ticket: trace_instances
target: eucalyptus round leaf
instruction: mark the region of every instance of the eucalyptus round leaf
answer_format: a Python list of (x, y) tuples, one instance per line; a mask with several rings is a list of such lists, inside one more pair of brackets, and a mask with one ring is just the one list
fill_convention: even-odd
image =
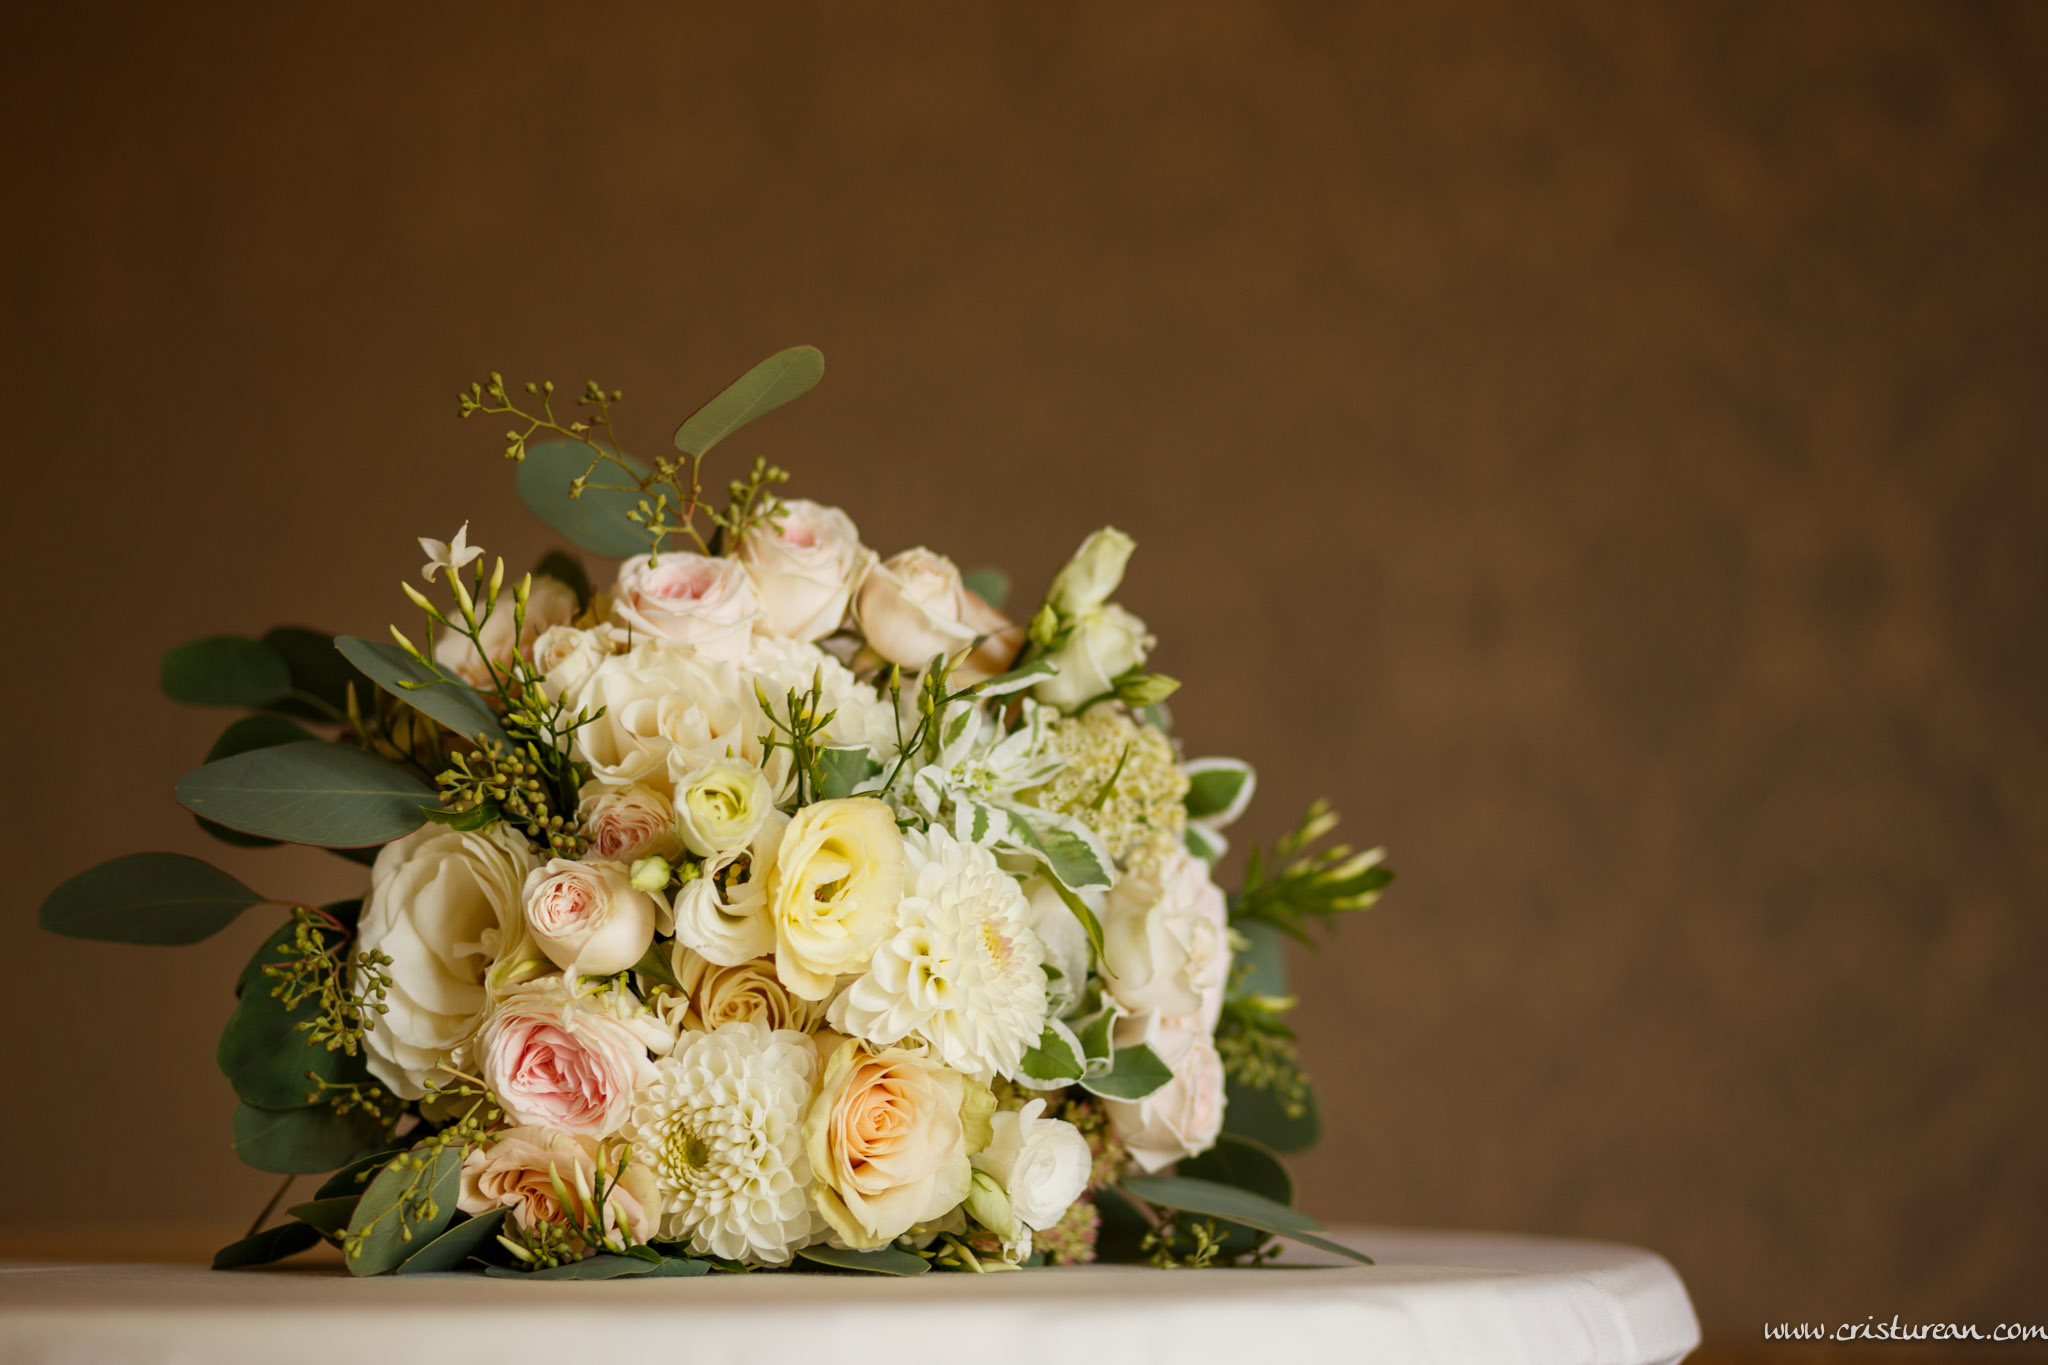
[[(648, 552), (653, 544), (649, 531), (626, 516), (644, 499), (652, 504), (655, 498), (629, 486), (627, 474), (608, 461), (601, 461), (579, 497), (570, 498), (571, 485), (590, 468), (593, 452), (589, 447), (568, 440), (531, 444), (517, 469), (516, 484), (521, 498), (537, 517), (585, 551), (608, 558), (621, 559)], [(629, 455), (626, 462), (642, 477), (651, 477), (652, 470)]]
[(223, 1270), (254, 1267), (269, 1264), (317, 1245), (322, 1239), (318, 1230), (303, 1222), (289, 1222), (262, 1231), (234, 1242), (216, 1252), (212, 1262), (212, 1270)]
[(1271, 1090), (1243, 1084), (1231, 1078), (1226, 1085), (1226, 1104), (1223, 1129), (1227, 1133), (1252, 1139), (1280, 1153), (1294, 1153), (1307, 1150), (1319, 1140), (1321, 1133), (1320, 1116), (1313, 1088), (1306, 1089), (1301, 1102), (1301, 1113), (1291, 1115)]
[[(259, 714), (241, 718), (229, 725), (206, 755), (207, 763), (262, 748), (297, 742), (314, 741), (317, 737), (299, 725), (279, 715)], [(200, 828), (214, 839), (239, 847), (275, 847), (280, 841), (242, 832), (200, 817), (195, 817)]]
[(291, 1206), (287, 1211), (290, 1215), (315, 1228), (323, 1234), (337, 1237), (346, 1229), (359, 1199), (353, 1196), (318, 1199)]
[(356, 637), (340, 637), (336, 649), (381, 688), (462, 737), (472, 739), (482, 736), (503, 741), (506, 737), (496, 714), (478, 691), (434, 667), (423, 665), (393, 643), (366, 640)]
[(337, 649), (334, 635), (300, 627), (284, 626), (265, 633), (261, 642), (287, 660), (292, 694), (270, 703), (269, 710), (318, 721), (341, 721), (347, 716), (347, 692), (352, 683), (360, 696), (367, 692), (368, 681)]
[(181, 644), (165, 652), (160, 661), (160, 687), (169, 699), (195, 705), (261, 707), (282, 698), (291, 688), (290, 669), (284, 657), (260, 641), (238, 635), (222, 635)]
[(454, 1224), (441, 1234), (416, 1250), (396, 1267), (395, 1274), (404, 1275), (452, 1271), (458, 1269), (473, 1255), (495, 1244), (494, 1240), (509, 1210), (501, 1207)]
[(335, 1170), (381, 1144), (387, 1133), (382, 1121), (358, 1108), (343, 1116), (327, 1106), (307, 1107), (279, 1111), (262, 1109), (243, 1103), (234, 1110), (232, 1127), (235, 1151), (241, 1160), (257, 1169), (279, 1173), (313, 1174)]
[(457, 1143), (423, 1154), (424, 1168), (416, 1170), (401, 1161), (388, 1166), (370, 1181), (347, 1228), (351, 1235), (361, 1235), (359, 1252), (347, 1262), (352, 1275), (376, 1275), (397, 1266), (418, 1248), (438, 1237), (455, 1218), (462, 1150)]
[(1288, 1238), (1370, 1265), (1372, 1259), (1323, 1236), (1324, 1226), (1304, 1213), (1248, 1191), (1191, 1177), (1128, 1177), (1120, 1183), (1122, 1189), (1152, 1204), (1214, 1218)]
[(656, 1269), (656, 1263), (625, 1256), (602, 1254), (583, 1260), (571, 1262), (544, 1269), (527, 1271), (498, 1266), (485, 1267), (485, 1275), (495, 1277), (540, 1280), (597, 1280), (648, 1275)]
[(358, 1157), (332, 1174), (315, 1192), (315, 1197), (322, 1199), (342, 1196), (359, 1197), (376, 1174), (395, 1157), (403, 1153), (404, 1148), (394, 1147), (378, 1150)]
[(1207, 1151), (1175, 1163), (1177, 1174), (1246, 1190), (1283, 1205), (1291, 1205), (1294, 1197), (1294, 1184), (1291, 1175), (1279, 1154), (1257, 1142), (1225, 1134)]
[(242, 1101), (262, 1109), (283, 1110), (307, 1105), (315, 1084), (308, 1073), (331, 1085), (374, 1084), (362, 1056), (310, 1042), (310, 1034), (296, 1026), (313, 1021), (318, 1014), (313, 998), (302, 999), (297, 1009), (287, 1009), (282, 999), (273, 993), (276, 983), (260, 971), (262, 966), (284, 962), (295, 937), (296, 924), (289, 921), (265, 941), (217, 1044), (216, 1061)]
[(207, 764), (182, 778), (175, 795), (188, 810), (236, 830), (295, 843), (342, 847), (359, 847), (387, 843), (412, 831), (426, 821), (422, 808), (435, 802), (434, 792), (419, 778), (373, 753), (339, 744), (310, 741), (257, 750)]
[(150, 945), (182, 945), (200, 942), (230, 923), (243, 911), (266, 900), (229, 875), (195, 858), (171, 853), (140, 853), (118, 858), (77, 875), (52, 892), (40, 908), (39, 923), (46, 930), (76, 938)]
[(893, 1247), (883, 1247), (865, 1251), (838, 1249), (821, 1244), (802, 1248), (797, 1252), (798, 1258), (834, 1269), (898, 1276), (914, 1276), (926, 1273), (931, 1266), (923, 1258)]
[(679, 426), (674, 439), (677, 450), (698, 457), (738, 429), (808, 391), (821, 379), (824, 368), (823, 353), (809, 345), (782, 350), (755, 365)]

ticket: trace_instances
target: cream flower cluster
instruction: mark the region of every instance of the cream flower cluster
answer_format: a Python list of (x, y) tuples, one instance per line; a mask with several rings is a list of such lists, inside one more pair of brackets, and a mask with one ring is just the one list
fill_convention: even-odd
[[(433, 823), (381, 850), (361, 922), (360, 948), (389, 958), (385, 1010), (365, 1039), (374, 1076), (425, 1113), (452, 1094), (488, 1092), (498, 1119), (466, 1149), (459, 1197), (468, 1213), (506, 1209), (506, 1234), (518, 1245), (589, 1252), (593, 1207), (605, 1236), (751, 1265), (782, 1266), (807, 1248), (952, 1247), (992, 1264), (1016, 1263), (1091, 1190), (1095, 1146), (1060, 1113), (1094, 1115), (1143, 1171), (1157, 1170), (1214, 1142), (1223, 1112), (1223, 1076), (1213, 1037), (1232, 977), (1224, 896), (1180, 839), (1186, 790), (1171, 741), (1127, 692), (1153, 641), (1135, 616), (1109, 602), (1130, 552), (1127, 537), (1100, 533), (1061, 574), (1027, 637), (945, 559), (923, 548), (877, 557), (842, 510), (791, 499), (715, 555), (666, 550), (629, 559), (601, 595), (548, 579), (433, 653), (446, 673), (475, 687), (508, 669), (556, 711), (563, 778), (550, 820)], [(461, 538), (428, 549), (454, 577), (473, 552)]]

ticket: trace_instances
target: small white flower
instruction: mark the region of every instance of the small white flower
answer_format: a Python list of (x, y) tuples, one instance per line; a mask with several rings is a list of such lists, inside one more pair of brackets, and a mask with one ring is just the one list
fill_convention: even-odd
[(1093, 1159), (1087, 1141), (1074, 1125), (1063, 1120), (1043, 1117), (1047, 1101), (1035, 1097), (1019, 1111), (1000, 1111), (992, 1116), (992, 1136), (988, 1147), (971, 1158), (976, 1169), (990, 1174), (1005, 1191), (1013, 1216), (1031, 1230), (1045, 1230), (1060, 1220), (1086, 1187)]
[(430, 538), (419, 538), (419, 544), (429, 559), (422, 571), (424, 580), (433, 582), (438, 571), (446, 567), (452, 577), (469, 563), (483, 555), (483, 548), (469, 546), (466, 539), (468, 522), (464, 522), (450, 543)]
[(674, 1051), (656, 1065), (656, 1078), (638, 1093), (627, 1130), (635, 1164), (645, 1164), (655, 1173), (663, 1238), (687, 1241), (697, 1253), (782, 1266), (812, 1235), (815, 1221), (807, 1195), (812, 1175), (802, 1126), (819, 1070), (816, 1053), (807, 1035), (754, 1022), (732, 1022), (709, 1033), (683, 1034)]
[(836, 1029), (887, 1047), (915, 1034), (948, 1066), (978, 1078), (1014, 1074), (1025, 1051), (1041, 1037), (1048, 1005), (1041, 943), (1030, 927), (1031, 906), (988, 849), (958, 840), (936, 826), (926, 833), (906, 833), (904, 894), (897, 915), (897, 932), (876, 949), (866, 971), (833, 1002), (828, 1016)]

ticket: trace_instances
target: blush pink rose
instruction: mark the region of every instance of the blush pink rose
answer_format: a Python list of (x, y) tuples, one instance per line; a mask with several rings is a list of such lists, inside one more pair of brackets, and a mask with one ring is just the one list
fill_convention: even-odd
[(742, 539), (736, 554), (749, 567), (760, 599), (766, 630), (776, 636), (808, 642), (832, 633), (844, 621), (853, 589), (868, 558), (853, 522), (842, 510), (799, 498), (782, 502), (782, 515), (773, 523), (757, 523)]
[(605, 1136), (618, 1130), (629, 1118), (634, 1091), (656, 1077), (645, 1045), (622, 1021), (572, 1000), (560, 976), (550, 976), (508, 993), (493, 1012), (478, 1040), (483, 1077), (513, 1123), (548, 1128), (579, 1136)]
[(746, 568), (736, 560), (678, 552), (652, 556), (635, 556), (622, 563), (613, 592), (612, 621), (615, 627), (630, 631), (637, 639), (654, 638), (692, 647), (705, 654), (733, 663), (743, 663), (748, 653), (753, 626), (760, 613), (757, 595)]

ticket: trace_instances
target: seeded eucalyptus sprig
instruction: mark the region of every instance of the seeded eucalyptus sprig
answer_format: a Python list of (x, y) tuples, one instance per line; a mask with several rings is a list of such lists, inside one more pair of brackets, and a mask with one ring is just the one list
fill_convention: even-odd
[[(269, 992), (291, 1012), (309, 998), (316, 1001), (315, 1017), (295, 1023), (294, 1029), (310, 1034), (306, 1043), (356, 1056), (364, 1035), (389, 1008), (383, 998), (392, 981), (387, 971), (393, 960), (376, 948), (345, 955), (341, 950), (347, 932), (333, 917), (305, 905), (293, 909), (294, 933), (292, 942), (277, 949), (287, 960), (262, 966), (262, 973), (277, 983)], [(362, 993), (357, 995), (350, 982), (364, 982)]]
[(1386, 850), (1377, 848), (1358, 853), (1343, 843), (1309, 854), (1304, 850), (1329, 834), (1340, 818), (1320, 799), (1313, 803), (1296, 829), (1277, 841), (1270, 855), (1255, 846), (1249, 851), (1243, 890), (1232, 900), (1230, 917), (1233, 922), (1263, 922), (1311, 947), (1316, 947), (1306, 928), (1315, 921), (1326, 925), (1339, 914), (1367, 909), (1395, 874), (1381, 863)]
[(1214, 1037), (1215, 1046), (1228, 1077), (1240, 1084), (1268, 1091), (1288, 1119), (1299, 1119), (1307, 1112), (1309, 1080), (1300, 1067), (1295, 1034), (1281, 1017), (1295, 1002), (1293, 998), (1238, 994), (1234, 988), (1226, 999)]

